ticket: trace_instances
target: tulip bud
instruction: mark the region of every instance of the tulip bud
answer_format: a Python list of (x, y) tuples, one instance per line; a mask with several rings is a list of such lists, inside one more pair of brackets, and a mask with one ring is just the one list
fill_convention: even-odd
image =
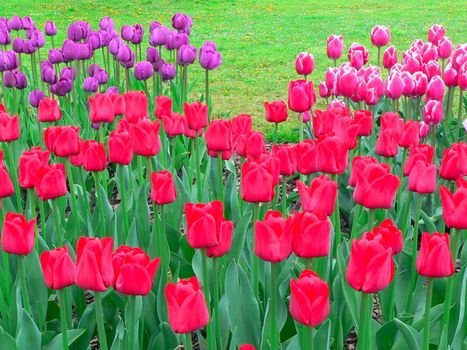
[(311, 74), (313, 72), (315, 63), (313, 55), (308, 53), (309, 52), (300, 52), (296, 58), (295, 62), (295, 66), (297, 74), (306, 76)]
[(371, 33), (371, 41), (374, 46), (381, 47), (386, 46), (390, 40), (390, 32), (388, 27), (376, 25), (372, 30)]
[(422, 235), (420, 250), (416, 262), (417, 271), (422, 276), (433, 278), (447, 277), (451, 276), (455, 273), (454, 266), (450, 250), (450, 240), (448, 234), (441, 234), (437, 232), (430, 234), (425, 231)]

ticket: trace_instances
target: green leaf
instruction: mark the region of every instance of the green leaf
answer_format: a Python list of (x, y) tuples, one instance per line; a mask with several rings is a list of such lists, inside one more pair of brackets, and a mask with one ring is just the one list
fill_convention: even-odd
[[(355, 327), (358, 327), (358, 311), (359, 305), (357, 296), (357, 292), (356, 292), (349, 286), (344, 277), (342, 277), (341, 281), (343, 293), (348, 307), (350, 312), (351, 317)], [(340, 249), (337, 249), (337, 260), (339, 275), (341, 276), (345, 276), (346, 267), (343, 252), (343, 250), (348, 251), (347, 243), (344, 241), (341, 245)]]
[(406, 324), (399, 320), (400, 319), (395, 318), (394, 321), (397, 327), (402, 334), (403, 337), (408, 347), (408, 349), (414, 350), (418, 350), (422, 348), (422, 338), (419, 332), (409, 325)]
[(465, 333), (465, 323), (464, 319), (465, 315), (466, 297), (467, 281), (467, 268), (464, 268), (464, 272), (462, 281), (462, 285), (460, 298), (459, 315), (457, 318), (458, 321), (454, 337), (451, 345), (455, 349), (462, 347), (462, 343), (464, 339)]
[(178, 344), (177, 337), (168, 323), (163, 322), (160, 326), (161, 330), (161, 331), (155, 338), (154, 342), (150, 347), (149, 345), (148, 349), (174, 349), (176, 348)]
[(232, 242), (232, 246), (230, 251), (227, 255), (227, 260), (230, 261), (234, 260), (239, 261), (241, 255), (243, 250), (246, 235), (249, 224), (251, 220), (251, 214), (243, 216), (240, 221), (236, 222), (233, 235)]
[(314, 336), (313, 342), (315, 350), (316, 349), (328, 349), (330, 348), (331, 328), (331, 322), (328, 318), (319, 328)]
[(4, 330), (0, 328), (0, 349), (5, 350), (17, 350), (15, 339), (9, 334), (4, 331)]
[[(59, 334), (53, 338), (45, 347), (44, 350), (59, 350), (63, 349), (63, 334)], [(84, 329), (70, 329), (72, 330), (67, 330), (67, 343), (69, 347), (72, 344), (86, 332), (86, 330)]]
[(21, 316), (19, 320), (19, 329), (16, 340), (16, 345), (18, 349), (23, 350), (41, 350), (41, 335), (38, 328), (29, 314), (23, 309), (21, 312)]

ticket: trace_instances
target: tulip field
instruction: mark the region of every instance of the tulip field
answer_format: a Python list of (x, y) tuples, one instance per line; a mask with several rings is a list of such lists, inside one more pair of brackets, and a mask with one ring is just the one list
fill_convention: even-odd
[[(191, 40), (199, 25), (188, 13), (177, 12), (167, 21), (118, 25), (110, 15), (91, 23), (80, 19), (60, 25), (52, 18), (39, 24), (33, 16), (0, 17), (0, 350), (142, 350), (205, 349), (209, 350), (418, 349), (467, 349), (467, 126), (467, 42), (453, 40), (445, 26), (436, 23), (427, 28), (423, 38), (405, 38), (405, 45), (393, 45), (394, 29), (379, 23), (357, 43), (350, 35), (331, 28), (320, 50), (327, 55), (301, 50), (290, 63), (290, 80), (278, 99), (273, 93), (261, 106), (262, 119), (272, 131), (266, 135), (247, 109), (238, 114), (220, 113), (222, 100), (212, 88), (226, 62), (221, 47), (209, 38), (196, 47)], [(280, 131), (288, 128), (297, 142), (283, 144)], [(317, 72), (314, 65), (327, 66), (324, 72)]]

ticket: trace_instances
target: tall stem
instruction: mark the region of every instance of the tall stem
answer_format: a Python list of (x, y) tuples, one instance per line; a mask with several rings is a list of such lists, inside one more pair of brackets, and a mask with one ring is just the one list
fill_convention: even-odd
[(117, 165), (119, 174), (120, 189), (119, 190), (121, 199), (122, 211), (124, 226), (125, 233), (125, 237), (127, 237), (129, 228), (129, 223), (127, 206), (126, 197), (126, 190), (124, 174), (124, 166), (122, 165)]
[(422, 203), (422, 195), (418, 194), (417, 197), (416, 211), (415, 213), (413, 234), (412, 249), (411, 271), (410, 276), (411, 281), (407, 297), (408, 297), (407, 305), (407, 309), (410, 313), (413, 297), (412, 296), (413, 291), (414, 291), (417, 279), (416, 262), (417, 253), (418, 249), (419, 226), (420, 214)]
[(371, 312), (370, 308), (372, 303), (371, 294), (363, 292), (361, 294), (360, 311), (360, 315), (358, 333), (358, 350), (366, 350), (370, 349), (369, 338), (371, 336), (371, 332), (370, 328), (371, 324)]
[(424, 319), (423, 340), (423, 350), (429, 350), (430, 325), (430, 319), (431, 303), (433, 291), (433, 282), (431, 278), (428, 278), (428, 282), (425, 307)]
[(224, 197), (223, 190), (223, 165), (222, 152), (219, 151), (217, 156), (218, 176), (218, 193), (217, 193), (219, 201), (223, 201)]
[(368, 213), (367, 230), (369, 232), (373, 230), (374, 226), (374, 217), (375, 213), (373, 209), (369, 209)]
[[(170, 251), (167, 250), (167, 240), (165, 230), (165, 220), (161, 220), (161, 218), (164, 218), (164, 206), (162, 205), (160, 206), (155, 206), (153, 211), (154, 213), (154, 225), (156, 225), (156, 239), (159, 243), (161, 260), (161, 268), (160, 268), (162, 280), (161, 280), (164, 290), (167, 283), (167, 276), (169, 267), (170, 259)], [(167, 320), (167, 309), (165, 301), (162, 304), (162, 314), (165, 321)], [(160, 207), (160, 213), (158, 212)]]
[(352, 240), (357, 237), (356, 236), (358, 225), (362, 212), (362, 206), (357, 204), (355, 208), (355, 210), (352, 222), (351, 233), (350, 237), (352, 242)]
[(136, 309), (136, 297), (132, 295), (130, 295), (128, 300), (129, 304), (129, 324), (128, 322), (127, 327), (129, 334), (129, 339), (130, 349), (132, 350), (132, 349), (136, 350), (138, 348), (137, 337), (137, 330)]
[(462, 124), (462, 120), (463, 104), (463, 91), (461, 88), (459, 97), (458, 114), (458, 120), (457, 124), (455, 137), (454, 142), (458, 142), (459, 138), (460, 125)]
[(99, 344), (101, 349), (104, 350), (108, 350), (106, 335), (103, 316), (102, 299), (102, 294), (99, 292), (95, 292), (97, 293), (94, 293), (95, 298), (95, 302), (96, 320), (98, 331)]
[(69, 182), (69, 189), (71, 200), (72, 210), (77, 231), (75, 237), (78, 237), (80, 233), (80, 227), (79, 214), (76, 197), (75, 195), (74, 184), (73, 176), (72, 172), (69, 157), (65, 158), (65, 164), (68, 182)]
[(377, 60), (378, 64), (377, 64), (379, 68), (380, 66), (380, 55), (381, 47), (378, 46), (378, 62)]
[[(222, 341), (220, 323), (220, 313), (219, 309), (220, 299), (219, 293), (220, 285), (219, 287), (220, 278), (213, 278), (214, 284), (214, 289), (213, 293), (214, 297), (214, 309), (215, 327), (216, 341), (218, 349), (222, 349)], [(214, 276), (219, 276), (220, 271), (219, 266), (219, 258), (212, 258), (213, 266), (213, 270)]]
[(274, 143), (277, 144), (278, 140), (278, 123), (275, 123), (275, 127), (274, 131), (275, 129), (274, 136)]
[(21, 191), (17, 174), (17, 171), (15, 159), (13, 155), (12, 145), (11, 142), (7, 143), (7, 147), (10, 167), (9, 168), (10, 176), (12, 179), (14, 185), (15, 191), (16, 200), (17, 204), (17, 208), (18, 212), (22, 212), (23, 204), (22, 205)]
[(311, 326), (304, 326), (303, 329), (303, 339), (302, 350), (313, 350), (313, 327)]
[(68, 340), (67, 333), (68, 329), (67, 322), (67, 313), (66, 309), (65, 309), (68, 305), (65, 300), (66, 300), (65, 289), (63, 289), (58, 291), (59, 304), (60, 308), (60, 316), (61, 324), (62, 338), (63, 350), (67, 350), (68, 348)]
[(255, 224), (258, 219), (260, 207), (260, 203), (254, 203), (253, 206), (252, 211), (253, 209), (252, 216), (252, 228), (253, 232), (252, 236), (251, 253), (251, 264), (252, 272), (253, 288), (254, 294), (255, 296), (259, 297), (259, 275), (258, 258), (254, 253), (254, 238)]
[[(209, 277), (208, 272), (207, 261), (206, 250), (202, 248), (201, 252), (202, 264), (203, 286), (206, 302), (208, 309), (208, 313), (211, 314), (210, 293)], [(208, 349), (215, 349), (215, 341), (214, 336), (212, 330), (212, 324), (210, 321), (206, 326)]]
[[(61, 219), (61, 215), (59, 207), (58, 199), (52, 199), (52, 208), (54, 216), (55, 226), (55, 241), (57, 245), (57, 247), (62, 247), (64, 239), (63, 234)], [(41, 229), (45, 231), (45, 226)]]
[(103, 199), (100, 192), (99, 193), (100, 187), (100, 175), (99, 171), (94, 173), (95, 179), (95, 187), (98, 205), (99, 209), (100, 223), (100, 228), (102, 231), (100, 232), (100, 236), (106, 236), (105, 214), (104, 203)]
[(200, 154), (199, 137), (197, 132), (196, 131), (195, 142), (195, 165), (197, 177), (196, 181), (197, 185), (197, 201), (200, 202), (202, 201), (202, 190), (201, 171)]
[(208, 107), (208, 120), (210, 124), (211, 119), (210, 112), (209, 103), (210, 105), (209, 90), (209, 70), (206, 69), (205, 72), (205, 96), (206, 104)]
[[(453, 289), (454, 276), (450, 276), (447, 280), (447, 285), (444, 305), (443, 324), (448, 328), (450, 316), (450, 312)], [(456, 264), (457, 257), (459, 249), (460, 243), (461, 229), (452, 229), (451, 237), (451, 253), (454, 265)]]
[(281, 211), (283, 216), (285, 217), (287, 214), (287, 179), (285, 175), (283, 175), (282, 178), (282, 188), (281, 207)]
[(191, 350), (193, 349), (192, 344), (191, 333), (185, 333), (184, 336), (184, 349), (187, 350)]
[(18, 259), (19, 274), (20, 280), (20, 285), (22, 301), (24, 309), (29, 313), (31, 312), (26, 279), (26, 273), (24, 259), (25, 261), (25, 256), (19, 254)]
[[(335, 240), (335, 250), (333, 250), (337, 252), (337, 248), (341, 242), (342, 237), (340, 221), (339, 199), (339, 190), (337, 190), (336, 195), (335, 202), (335, 206), (333, 214), (333, 227), (335, 231), (336, 235)], [(332, 176), (338, 187), (338, 176), (339, 175), (335, 174)]]
[(271, 263), (271, 273), (270, 277), (271, 289), (271, 310), (272, 326), (271, 333), (272, 337), (271, 342), (271, 349), (277, 349), (277, 332), (278, 334), (277, 325), (277, 313), (276, 309), (277, 297), (277, 284), (278, 264), (276, 263)]

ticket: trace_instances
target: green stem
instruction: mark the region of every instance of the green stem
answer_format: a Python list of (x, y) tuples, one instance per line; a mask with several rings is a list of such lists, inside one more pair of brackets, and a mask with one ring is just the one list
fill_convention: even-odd
[(139, 185), (142, 186), (143, 186), (144, 181), (143, 168), (142, 160), (142, 156), (137, 156), (137, 163), (138, 173)]
[(61, 326), (62, 338), (63, 350), (67, 350), (68, 348), (68, 340), (67, 333), (68, 329), (67, 322), (67, 315), (66, 308), (67, 304), (65, 300), (66, 299), (65, 290), (65, 289), (63, 289), (58, 291), (59, 304), (60, 308), (60, 316)]
[(378, 62), (377, 60), (378, 64), (377, 64), (379, 68), (380, 66), (380, 55), (381, 47), (378, 46)]
[(371, 324), (371, 311), (369, 312), (372, 302), (371, 298), (371, 294), (363, 292), (361, 293), (360, 310), (360, 315), (358, 333), (358, 350), (366, 350), (370, 349), (369, 338), (371, 336), (371, 332), (370, 328)]
[[(447, 328), (449, 325), (450, 313), (453, 290), (454, 275), (447, 278), (447, 285), (444, 306), (443, 323)], [(459, 249), (460, 243), (461, 229), (452, 229), (451, 238), (451, 253), (454, 265), (456, 264), (457, 257)]]
[(395, 296), (395, 289), (397, 277), (397, 268), (394, 273), (394, 277), (392, 281), (388, 287), (387, 294), (388, 292), (388, 302), (385, 308), (386, 309), (384, 313), (386, 316), (386, 320), (387, 322), (391, 321), (394, 317)]
[(259, 299), (259, 275), (258, 258), (254, 253), (254, 236), (255, 224), (258, 219), (260, 207), (260, 203), (254, 203), (253, 206), (252, 211), (253, 209), (252, 216), (252, 231), (251, 256), (251, 263), (252, 273), (253, 287), (254, 295), (258, 297)]
[[(54, 216), (55, 226), (55, 239), (57, 246), (58, 247), (62, 247), (64, 239), (63, 234), (61, 219), (61, 215), (59, 207), (58, 199), (52, 199), (52, 208)], [(45, 227), (41, 229), (45, 232)]]
[(224, 200), (223, 187), (223, 165), (222, 152), (218, 152), (217, 160), (218, 172), (218, 198), (221, 202), (222, 201)]
[(121, 199), (122, 211), (124, 226), (125, 236), (127, 237), (129, 229), (129, 223), (127, 206), (126, 197), (126, 190), (123, 165), (117, 165), (119, 174), (120, 185), (120, 189), (119, 190)]
[(428, 278), (428, 282), (425, 307), (424, 319), (423, 340), (423, 350), (429, 350), (430, 325), (430, 317), (431, 303), (433, 291), (433, 282), (431, 278)]
[(417, 279), (416, 262), (417, 253), (418, 249), (419, 225), (421, 208), (422, 204), (422, 199), (423, 199), (422, 195), (418, 194), (417, 197), (416, 211), (415, 213), (413, 234), (412, 243), (412, 250), (411, 271), (410, 276), (411, 282), (409, 288), (408, 294), (407, 309), (410, 312), (411, 307), (413, 298), (412, 294), (415, 288)]
[(127, 325), (127, 329), (129, 333), (129, 339), (130, 349), (135, 350), (138, 348), (137, 337), (137, 331), (136, 308), (136, 297), (132, 295), (130, 295), (128, 300), (129, 304), (129, 322)]
[(20, 285), (22, 301), (24, 309), (29, 313), (31, 312), (26, 279), (25, 261), (25, 256), (19, 254), (18, 259), (18, 264), (20, 281)]
[[(336, 192), (336, 193), (334, 213), (332, 214), (333, 218), (333, 227), (335, 231), (336, 235), (335, 240), (335, 245), (334, 249), (337, 253), (337, 248), (341, 242), (342, 238), (341, 228), (340, 221), (339, 199), (339, 191)], [(336, 174), (332, 175), (333, 180), (338, 184), (338, 176), (339, 175)]]
[(80, 232), (79, 210), (78, 209), (77, 202), (75, 194), (74, 183), (73, 177), (72, 170), (69, 158), (65, 158), (65, 164), (68, 182), (69, 182), (69, 189), (71, 200), (72, 210), (77, 230), (75, 238), (79, 236)]
[(95, 186), (97, 199), (97, 203), (99, 208), (100, 222), (100, 230), (101, 228), (100, 236), (106, 236), (105, 214), (104, 203), (103, 199), (100, 193), (99, 192), (100, 185), (101, 180), (99, 171), (94, 173), (95, 179)]
[[(167, 284), (167, 277), (168, 269), (170, 261), (170, 253), (167, 249), (167, 240), (165, 232), (165, 220), (161, 220), (164, 216), (164, 205), (159, 206), (155, 206), (153, 211), (154, 213), (154, 223), (156, 231), (156, 239), (159, 243), (160, 251), (159, 251), (161, 259), (161, 274), (162, 278), (161, 282), (164, 289)], [(162, 304), (162, 314), (165, 321), (167, 320), (167, 309), (165, 301)], [(160, 215), (159, 212), (159, 207), (160, 209)], [(169, 255), (166, 254), (169, 252)]]
[(274, 139), (274, 143), (277, 144), (278, 138), (278, 123), (275, 123), (275, 128)]
[[(220, 302), (219, 291), (219, 287), (220, 278), (213, 278), (214, 284), (214, 310), (215, 328), (216, 340), (218, 349), (222, 349), (222, 341), (220, 323), (220, 315), (219, 306)], [(219, 268), (220, 267), (218, 258), (213, 258), (212, 263), (213, 261), (213, 270), (214, 276), (219, 276), (220, 271)]]
[(463, 91), (461, 88), (459, 97), (458, 114), (458, 120), (457, 124), (455, 137), (454, 142), (456, 142), (459, 140), (459, 136), (460, 126), (462, 124), (462, 120), (463, 102)]
[(362, 206), (361, 206), (357, 204), (355, 210), (355, 211), (352, 222), (351, 235), (351, 241), (356, 237), (358, 225), (361, 217), (362, 211)]
[(303, 339), (302, 350), (313, 350), (313, 327), (309, 326), (303, 326)]
[(153, 171), (152, 158), (153, 157), (148, 156), (147, 158), (146, 156), (147, 162), (147, 172), (146, 177), (147, 181), (150, 181), (150, 176)]
[[(206, 249), (201, 249), (202, 267), (203, 280), (203, 284), (206, 303), (208, 308), (208, 313), (211, 314), (210, 291), (209, 279), (207, 263)], [(215, 340), (212, 329), (212, 324), (210, 321), (206, 326), (207, 339), (208, 345), (208, 349), (215, 349)]]
[(209, 70), (206, 69), (205, 72), (205, 96), (206, 104), (208, 107), (208, 119), (209, 123), (211, 122), (211, 118), (209, 104)]
[(13, 156), (12, 144), (10, 141), (7, 145), (8, 154), (10, 167), (9, 169), (10, 173), (10, 177), (11, 177), (14, 185), (15, 191), (16, 200), (17, 204), (17, 208), (18, 212), (22, 212), (23, 208), (22, 200), (21, 195), (21, 191), (17, 174), (17, 171), (15, 159)]
[(202, 201), (202, 191), (201, 170), (200, 155), (199, 138), (198, 134), (196, 131), (195, 142), (195, 165), (197, 177), (196, 181), (197, 185), (197, 201), (200, 202)]
[(368, 213), (367, 230), (369, 232), (371, 232), (372, 231), (374, 227), (374, 223), (375, 219), (374, 220), (375, 213), (374, 209), (369, 209)]
[(184, 349), (187, 350), (193, 350), (192, 344), (191, 333), (185, 333), (184, 336)]
[(276, 308), (277, 290), (277, 283), (278, 267), (279, 267), (277, 263), (271, 263), (271, 272), (270, 279), (271, 287), (270, 285), (271, 291), (271, 314), (272, 324), (271, 329), (271, 349), (277, 349), (277, 336), (278, 332), (277, 327), (277, 312)]
[(281, 207), (281, 211), (283, 216), (286, 217), (287, 213), (287, 180), (286, 176), (283, 175), (282, 178), (282, 188)]
[(100, 292), (96, 292), (95, 294), (94, 292), (95, 302), (96, 320), (98, 331), (99, 344), (101, 349), (103, 350), (107, 350), (108, 349), (105, 329), (103, 316), (102, 301), (102, 295)]

